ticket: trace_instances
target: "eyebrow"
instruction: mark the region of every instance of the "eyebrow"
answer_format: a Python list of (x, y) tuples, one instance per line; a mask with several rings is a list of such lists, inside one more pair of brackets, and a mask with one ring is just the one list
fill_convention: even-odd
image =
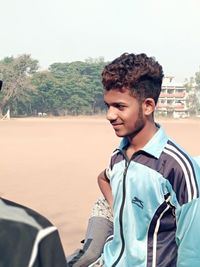
[(103, 102), (107, 105), (126, 105), (126, 103), (124, 102), (118, 101), (120, 102), (111, 102), (110, 104), (105, 101)]

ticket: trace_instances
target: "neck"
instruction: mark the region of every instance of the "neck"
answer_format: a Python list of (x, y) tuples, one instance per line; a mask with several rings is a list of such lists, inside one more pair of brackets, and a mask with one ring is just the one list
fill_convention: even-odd
[(156, 133), (157, 129), (157, 128), (154, 121), (147, 121), (145, 124), (145, 125), (136, 135), (131, 137), (131, 136), (128, 137), (129, 143), (130, 144), (129, 147), (132, 151), (134, 153), (138, 151), (143, 148), (154, 135)]

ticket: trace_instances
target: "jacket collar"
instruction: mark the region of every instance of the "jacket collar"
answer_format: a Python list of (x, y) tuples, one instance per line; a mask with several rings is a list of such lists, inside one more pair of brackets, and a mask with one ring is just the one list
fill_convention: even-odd
[[(164, 130), (159, 124), (155, 124), (158, 128), (158, 130), (150, 140), (146, 144), (140, 151), (143, 151), (155, 157), (155, 158), (159, 158), (166, 144), (169, 139)], [(122, 151), (123, 150), (128, 146), (129, 142), (127, 138), (125, 136), (121, 141), (119, 145), (118, 149)]]

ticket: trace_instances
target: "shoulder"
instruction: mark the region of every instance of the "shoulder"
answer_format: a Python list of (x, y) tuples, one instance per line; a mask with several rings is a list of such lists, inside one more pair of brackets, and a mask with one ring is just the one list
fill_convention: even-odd
[(8, 221), (16, 222), (25, 224), (30, 226), (39, 230), (40, 229), (52, 226), (52, 223), (45, 217), (39, 213), (32, 209), (15, 202), (6, 199), (0, 198), (0, 212), (1, 210), (0, 217), (1, 219), (5, 219)]
[(196, 156), (195, 158), (194, 156), (194, 159), (198, 164), (200, 167), (200, 156)]
[(169, 140), (166, 145), (160, 158), (163, 167), (163, 174), (166, 179), (168, 179), (177, 195), (180, 203), (183, 204), (199, 197), (199, 189), (200, 173), (200, 169), (197, 163), (183, 148), (173, 141)]
[(57, 228), (50, 223), (44, 216), (30, 208), (8, 200), (0, 198), (0, 225), (1, 231), (0, 248), (2, 256), (0, 261), (7, 266), (16, 266), (16, 260), (19, 267), (26, 266), (55, 266), (66, 266), (66, 261)]

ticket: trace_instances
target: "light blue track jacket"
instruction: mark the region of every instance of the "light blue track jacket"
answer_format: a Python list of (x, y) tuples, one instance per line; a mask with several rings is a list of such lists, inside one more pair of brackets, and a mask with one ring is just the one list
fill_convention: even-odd
[(127, 138), (123, 139), (118, 149), (113, 152), (107, 174), (111, 184), (114, 201), (113, 207), (114, 219), (114, 234), (105, 245), (103, 255), (105, 267), (111, 267), (115, 266), (124, 267), (200, 267), (200, 202), (199, 198), (200, 178), (200, 168), (195, 160), (190, 157), (186, 152), (166, 135), (163, 129), (159, 126), (158, 130), (151, 140), (139, 151), (132, 156), (131, 160), (128, 160), (124, 152), (128, 144)]

